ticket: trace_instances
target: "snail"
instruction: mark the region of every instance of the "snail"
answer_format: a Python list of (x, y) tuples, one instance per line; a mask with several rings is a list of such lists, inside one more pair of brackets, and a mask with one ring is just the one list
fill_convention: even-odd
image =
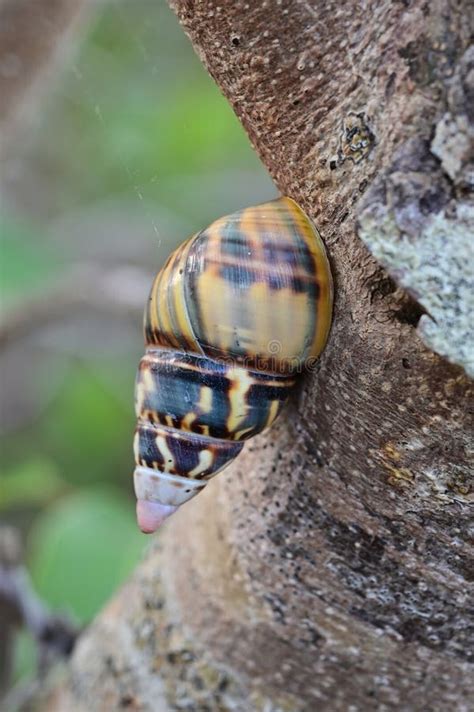
[(302, 209), (290, 198), (283, 197), (270, 202), (241, 210), (217, 220), (190, 238), (174, 251), (154, 279), (144, 317), (146, 352), (139, 365), (135, 393), (137, 424), (134, 442), (135, 461), (134, 484), (139, 528), (146, 533), (153, 532), (179, 506), (199, 493), (211, 479), (239, 454), (246, 440), (270, 426), (280, 412), (299, 373), (309, 361), (320, 354), (326, 343), (331, 323), (333, 291), (330, 267), (320, 235)]

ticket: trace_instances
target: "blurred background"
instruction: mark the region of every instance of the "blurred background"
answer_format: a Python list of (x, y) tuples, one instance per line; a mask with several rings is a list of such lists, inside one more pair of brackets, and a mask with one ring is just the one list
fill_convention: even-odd
[[(148, 540), (136, 529), (132, 485), (133, 387), (136, 367), (143, 352), (142, 311), (154, 272), (179, 242), (220, 215), (277, 195), (234, 114), (193, 53), (190, 44), (164, 0), (112, 0), (96, 5), (60, 70), (57, 65), (53, 82), (35, 104), (34, 122), (9, 144), (1, 175), (0, 285), (1, 311), (0, 340), (1, 409), (0, 418), (0, 516), (3, 524), (12, 524), (21, 532), (25, 561), (35, 589), (49, 607), (66, 614), (80, 626), (90, 620), (140, 559)], [(25, 631), (16, 638), (14, 679), (33, 674), (36, 648)]]

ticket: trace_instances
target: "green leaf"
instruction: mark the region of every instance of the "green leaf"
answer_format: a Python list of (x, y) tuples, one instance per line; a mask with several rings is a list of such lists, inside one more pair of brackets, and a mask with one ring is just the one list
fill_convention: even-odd
[(29, 535), (29, 566), (32, 578), (39, 594), (54, 608), (72, 613), (80, 622), (89, 621), (124, 579), (139, 559), (145, 543), (145, 538), (139, 531), (135, 522), (133, 500), (122, 497), (113, 486), (86, 490), (63, 499), (48, 509), (35, 523)]
[(37, 456), (24, 461), (1, 474), (0, 503), (0, 510), (15, 507), (43, 506), (65, 489), (65, 484), (59, 475), (57, 466), (51, 460), (41, 456)]

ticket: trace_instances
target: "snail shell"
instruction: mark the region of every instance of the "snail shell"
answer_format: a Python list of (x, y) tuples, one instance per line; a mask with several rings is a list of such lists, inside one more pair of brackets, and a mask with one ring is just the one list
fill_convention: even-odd
[(151, 532), (179, 506), (199, 493), (209, 480), (238, 455), (245, 441), (272, 424), (285, 402), (298, 374), (309, 360), (318, 357), (325, 345), (330, 328), (332, 309), (332, 278), (323, 243), (315, 227), (299, 206), (288, 197), (239, 211), (216, 221), (177, 248), (154, 280), (145, 313), (144, 325), (146, 352), (140, 363), (136, 383), (136, 413), (138, 420), (134, 445), (136, 465), (134, 479), (139, 527), (144, 531)]

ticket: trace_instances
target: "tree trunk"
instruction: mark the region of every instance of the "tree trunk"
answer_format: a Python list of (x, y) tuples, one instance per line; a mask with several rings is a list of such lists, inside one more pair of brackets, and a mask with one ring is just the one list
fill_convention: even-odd
[(64, 681), (47, 698), (47, 710), (233, 710), (238, 712), (340, 710), (467, 710), (472, 708), (473, 682), (472, 535), (472, 479), (468, 468), (470, 359), (466, 264), (472, 235), (473, 141), (474, 54), (468, 48), (468, 2), (283, 0), (215, 4), (212, 0), (172, 0), (172, 4), (204, 63), (235, 109), (281, 192), (296, 199), (313, 217), (326, 242), (335, 277), (336, 301), (331, 338), (316, 370), (305, 377), (299, 395), (272, 430), (253, 441), (231, 467), (171, 519), (130, 581), (81, 638)]

